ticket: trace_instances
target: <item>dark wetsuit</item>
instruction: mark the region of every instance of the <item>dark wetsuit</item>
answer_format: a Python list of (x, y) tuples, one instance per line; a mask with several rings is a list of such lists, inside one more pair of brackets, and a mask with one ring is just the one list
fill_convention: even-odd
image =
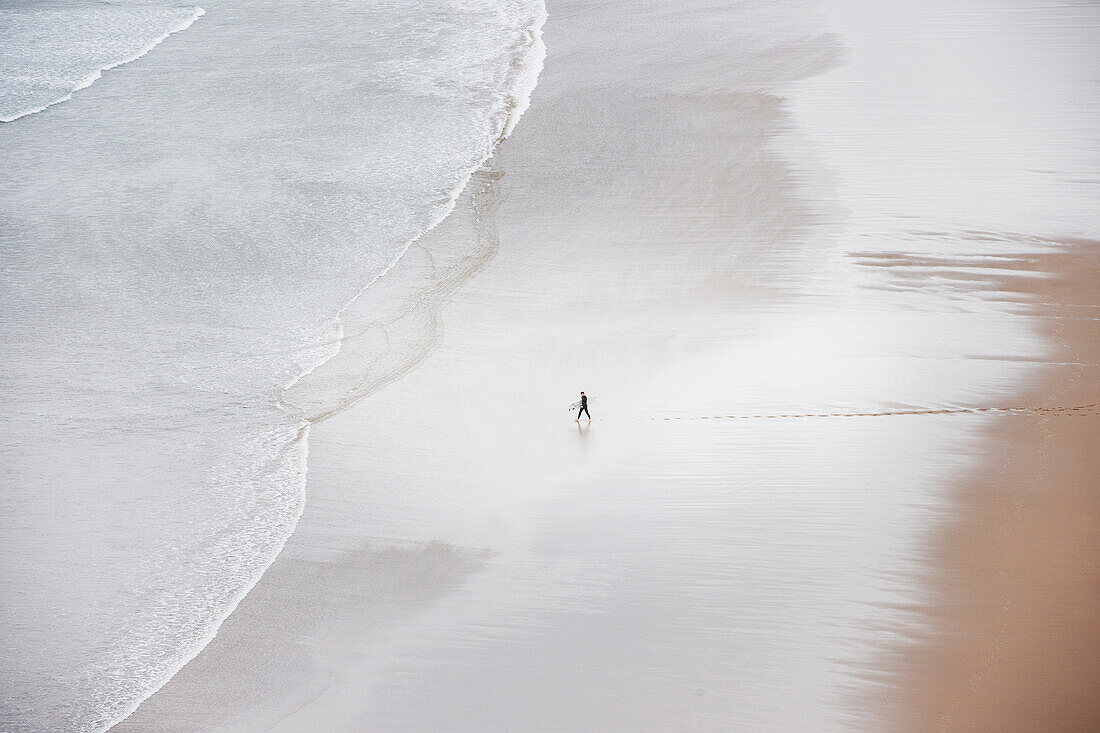
[(578, 413), (577, 419), (579, 419), (582, 413), (586, 414), (590, 420), (591, 416), (588, 410), (587, 403), (587, 397), (584, 395), (581, 396), (580, 407)]

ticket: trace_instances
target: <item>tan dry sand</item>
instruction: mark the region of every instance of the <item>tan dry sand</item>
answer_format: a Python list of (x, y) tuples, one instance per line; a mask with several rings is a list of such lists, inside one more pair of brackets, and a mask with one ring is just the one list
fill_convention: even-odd
[[(937, 599), (924, 613), (933, 631), (918, 642), (893, 652), (890, 667), (897, 670), (895, 698), (889, 702), (901, 730), (985, 732), (1100, 731), (1100, 414), (1095, 410), (1072, 416), (1004, 416), (989, 433), (983, 469), (958, 486), (952, 519), (930, 539), (931, 584)], [(1100, 404), (1100, 243), (1093, 241), (1067, 242), (1065, 250), (1027, 258), (1027, 270), (1051, 274), (1050, 279), (1024, 278), (1003, 287), (1033, 296), (1050, 340), (1058, 350), (1042, 381), (1022, 400), (1030, 405), (1055, 406)]]

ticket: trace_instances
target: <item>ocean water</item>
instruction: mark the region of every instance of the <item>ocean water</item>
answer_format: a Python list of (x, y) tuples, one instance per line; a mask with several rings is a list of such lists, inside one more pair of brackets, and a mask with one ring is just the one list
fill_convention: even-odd
[[(69, 3), (4, 8), (2, 106), (0, 157), (6, 174), (0, 184), (0, 402), (3, 406), (0, 568), (4, 588), (0, 637), (0, 729), (102, 731), (126, 715), (201, 649), (279, 551), (303, 509), (310, 418), (339, 408), (356, 387), (327, 372), (322, 390), (309, 391), (310, 373), (337, 354), (346, 335), (341, 313), (452, 208), (455, 197), (521, 115), (541, 65), (543, 5), (533, 0), (347, 3), (247, 2), (205, 3), (205, 16), (184, 32), (167, 36), (199, 16), (193, 5)], [(150, 52), (64, 100), (93, 75), (155, 46)]]
[(123, 3), (77, 0), (13, 0), (0, 7), (0, 99), (0, 121), (9, 122), (69, 98), (73, 92), (88, 86), (101, 76), (101, 72), (140, 57), (172, 33), (185, 29), (204, 13), (203, 8), (155, 0), (133, 0)]

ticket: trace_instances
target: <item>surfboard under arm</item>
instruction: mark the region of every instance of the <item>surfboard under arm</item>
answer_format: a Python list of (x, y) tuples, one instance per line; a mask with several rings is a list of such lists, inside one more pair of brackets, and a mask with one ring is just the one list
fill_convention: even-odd
[[(574, 402), (569, 406), (568, 411), (571, 412), (576, 410), (580, 407), (581, 403), (579, 400)], [(592, 396), (588, 396), (588, 402), (593, 402), (596, 398)]]

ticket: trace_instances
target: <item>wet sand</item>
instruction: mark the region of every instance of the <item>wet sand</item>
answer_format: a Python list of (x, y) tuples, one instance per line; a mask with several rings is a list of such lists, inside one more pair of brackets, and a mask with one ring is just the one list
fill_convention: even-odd
[[(303, 518), (284, 551), (206, 649), (118, 730), (631, 731), (937, 729), (948, 714), (961, 730), (996, 730), (993, 701), (1016, 681), (1035, 640), (1091, 618), (1096, 605), (1051, 593), (1041, 598), (1000, 537), (1038, 540), (1068, 507), (1028, 483), (1030, 494), (1009, 490), (1030, 471), (1050, 472), (1060, 453), (1082, 453), (1065, 486), (1079, 532), (1061, 527), (1066, 574), (1096, 535), (1085, 509), (1095, 488), (1094, 414), (979, 412), (979, 408), (1092, 404), (1094, 321), (1070, 326), (1058, 279), (1035, 276), (1060, 269), (1078, 276), (1075, 293), (1095, 291), (1093, 245), (989, 233), (986, 208), (970, 221), (936, 219), (936, 191), (905, 208), (904, 186), (889, 190), (861, 164), (894, 151), (870, 130), (854, 141), (837, 133), (865, 111), (835, 92), (868, 84), (862, 65), (834, 84), (817, 76), (843, 67), (844, 45), (805, 4), (748, 6), (713, 15), (639, 4), (628, 9), (557, 3), (544, 30), (549, 56), (529, 111), (449, 219), (423, 239), (398, 266), (426, 273), (430, 286), (394, 293), (381, 286), (349, 315), (354, 338), (332, 370), (363, 370), (354, 407), (316, 423), (310, 433), (309, 494)], [(574, 422), (564, 410), (581, 388), (594, 397), (592, 422)], [(1048, 336), (1051, 323), (1079, 355), (1070, 367)], [(1087, 689), (1052, 685), (1084, 705), (1094, 700)], [(950, 699), (960, 680), (975, 681), (974, 695)], [(752, 419), (778, 413), (836, 417)]]
[[(914, 591), (898, 607), (900, 622), (862, 673), (869, 730), (944, 731), (1084, 731), (1100, 727), (1100, 698), (1094, 681), (1100, 668), (1100, 583), (1096, 558), (1100, 557), (1100, 418), (1095, 407), (1100, 400), (1100, 250), (1095, 239), (1094, 147), (1095, 103), (1083, 103), (1088, 66), (1094, 66), (1098, 20), (1094, 5), (1042, 3), (933, 3), (888, 9), (859, 2), (826, 2), (831, 22), (855, 48), (849, 65), (808, 85), (799, 107), (803, 119), (824, 137), (825, 158), (842, 173), (844, 201), (855, 202), (849, 236), (895, 230), (898, 215), (935, 222), (897, 237), (862, 237), (867, 250), (853, 253), (860, 265), (883, 273), (876, 285), (902, 296), (937, 289), (965, 310), (980, 302), (1001, 304), (1007, 321), (1019, 316), (1044, 343), (1027, 379), (1011, 397), (1012, 404), (1051, 410), (1003, 414), (981, 429), (970, 465), (943, 483), (940, 515), (927, 524), (907, 577)], [(975, 329), (970, 354), (992, 356), (987, 333)], [(1015, 53), (1019, 41), (1031, 50), (1026, 64)], [(877, 100), (873, 108), (860, 108), (868, 95)]]

